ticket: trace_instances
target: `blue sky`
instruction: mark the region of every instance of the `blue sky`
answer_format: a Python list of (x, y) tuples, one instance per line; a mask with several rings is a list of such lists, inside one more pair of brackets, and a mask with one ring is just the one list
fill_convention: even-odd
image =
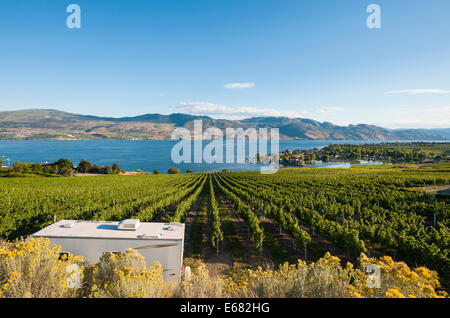
[[(0, 111), (33, 108), (51, 108), (83, 114), (115, 116), (178, 112), (210, 115), (216, 118), (238, 118), (266, 115), (281, 115), (310, 118), (341, 124), (371, 123), (391, 128), (406, 127), (425, 128), (450, 126), (450, 2), (446, 0), (368, 0), (307, 0), (147, 0), (70, 0), (1, 0), (0, 5)], [(381, 6), (381, 29), (369, 29), (366, 25), (366, 7), (373, 2)], [(81, 29), (69, 29), (66, 25), (66, 8), (71, 2), (81, 6)]]

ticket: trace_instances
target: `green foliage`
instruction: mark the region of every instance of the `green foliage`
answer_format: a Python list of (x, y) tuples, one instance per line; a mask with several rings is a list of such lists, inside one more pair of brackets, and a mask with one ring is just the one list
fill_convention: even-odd
[(305, 243), (307, 244), (311, 242), (310, 236), (298, 226), (298, 221), (295, 216), (293, 216), (291, 212), (286, 212), (281, 208), (274, 206), (264, 208), (260, 199), (255, 198), (257, 190), (249, 184), (243, 185), (236, 183), (233, 178), (229, 176), (227, 177), (223, 176), (221, 180), (228, 189), (235, 195), (250, 205), (253, 211), (258, 211), (265, 217), (269, 217), (275, 221), (285, 230), (291, 235), (291, 237), (300, 243)]
[(203, 187), (207, 179), (205, 173), (205, 176), (201, 178), (201, 184), (197, 188), (193, 194), (186, 198), (178, 204), (175, 212), (174, 216), (169, 219), (173, 222), (183, 222), (185, 219), (186, 214), (198, 198), (203, 189)]
[(23, 167), (21, 162), (20, 161), (16, 161), (15, 163), (14, 161), (13, 167), (13, 171), (16, 172), (22, 172), (24, 168)]
[(236, 173), (226, 177), (229, 187), (256, 211), (260, 211), (268, 217), (274, 219), (293, 237), (292, 223), (295, 227), (295, 219), (286, 221), (281, 216), (285, 214), (297, 219), (299, 224), (312, 228), (354, 255), (365, 251), (367, 245), (376, 246), (381, 251), (412, 264), (423, 265), (439, 271), (447, 283), (450, 279), (449, 238), (450, 213), (449, 202), (445, 197), (418, 191), (411, 191), (406, 188), (417, 187), (450, 185), (450, 176), (446, 170), (422, 169), (401, 169), (390, 167), (368, 168), (360, 167), (356, 169), (286, 169), (276, 175), (260, 175), (256, 173)]
[(118, 174), (122, 171), (121, 170), (118, 164), (116, 163), (115, 162), (112, 166), (112, 170), (113, 174)]
[(61, 170), (69, 169), (73, 169), (73, 165), (71, 161), (67, 159), (63, 158), (62, 158), (55, 162), (55, 165), (56, 169)]
[(246, 204), (236, 195), (225, 186), (221, 183), (227, 184), (225, 180), (219, 177), (217, 184), (220, 191), (233, 202), (235, 208), (241, 217), (245, 222), (251, 234), (252, 238), (257, 250), (261, 253), (262, 251), (262, 246), (264, 238), (264, 232), (259, 223), (259, 219), (248, 205)]
[(93, 167), (91, 162), (90, 164), (90, 162), (83, 159), (79, 162), (79, 163), (77, 167), (77, 171), (81, 173), (87, 173), (91, 171)]
[(209, 181), (211, 204), (212, 226), (211, 243), (213, 246), (218, 248), (219, 247), (215, 245), (220, 241), (223, 240), (223, 234), (221, 228), (220, 216), (220, 212), (215, 196), (214, 186), (213, 185), (212, 178), (210, 175), (209, 180)]
[(352, 145), (347, 144), (339, 145), (330, 145), (321, 149), (320, 152), (322, 156), (331, 156), (336, 159), (343, 160), (353, 160), (368, 159), (392, 162), (422, 162), (427, 159), (448, 161), (447, 157), (450, 153), (450, 143), (411, 142), (413, 143), (384, 143), (374, 144)]
[(202, 174), (181, 174), (174, 176), (164, 175), (156, 176), (152, 175), (132, 176), (125, 177), (112, 175), (86, 178), (5, 178), (0, 183), (0, 219), (0, 237), (14, 239), (24, 235), (28, 235), (53, 222), (54, 216), (58, 219), (113, 220), (119, 220), (134, 217), (147, 222), (162, 214), (171, 206), (181, 201), (196, 190), (202, 180)]
[(92, 166), (92, 164), (86, 160), (82, 159), (79, 164), (76, 170), (81, 173), (86, 173), (107, 174), (117, 174), (121, 173), (121, 170), (117, 163), (115, 163), (111, 166), (99, 167), (101, 166), (96, 165)]
[(56, 175), (61, 176), (73, 176), (75, 172), (82, 173), (105, 174), (118, 174), (123, 172), (116, 163), (111, 166), (101, 167), (97, 165), (92, 166), (91, 163), (83, 159), (79, 163), (75, 170), (72, 164), (69, 160), (62, 158), (56, 162), (43, 164), (37, 163), (21, 163), (19, 160), (14, 163), (12, 168), (7, 168), (0, 170), (0, 175), (8, 177), (43, 176), (52, 176)]
[(104, 173), (105, 174), (113, 174), (113, 168), (111, 166), (107, 166), (103, 169)]
[(103, 170), (102, 167), (101, 167), (96, 164), (94, 164), (94, 165), (89, 171), (89, 172), (94, 173), (102, 173)]
[(168, 171), (169, 174), (179, 174), (180, 172), (181, 171), (177, 168), (170, 168)]

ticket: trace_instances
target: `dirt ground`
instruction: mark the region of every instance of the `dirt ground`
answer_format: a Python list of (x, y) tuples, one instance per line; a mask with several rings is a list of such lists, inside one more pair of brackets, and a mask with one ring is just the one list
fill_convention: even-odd
[(410, 188), (410, 190), (417, 191), (424, 191), (430, 193), (437, 193), (443, 195), (450, 195), (450, 186), (448, 185), (444, 186), (436, 186), (418, 187)]
[(219, 256), (215, 248), (208, 248), (205, 252), (203, 261), (205, 265), (211, 276), (218, 276), (223, 277), (227, 276), (228, 272), (233, 266), (233, 262), (230, 253), (226, 247), (226, 243), (227, 242), (223, 241), (219, 244), (221, 245), (219, 249)]

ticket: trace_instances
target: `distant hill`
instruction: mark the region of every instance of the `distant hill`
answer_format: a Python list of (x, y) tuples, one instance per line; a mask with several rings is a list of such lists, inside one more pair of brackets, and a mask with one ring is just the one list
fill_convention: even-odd
[(423, 137), (425, 141), (429, 135), (433, 135), (442, 137), (446, 139), (446, 140), (450, 140), (450, 128), (445, 128), (441, 129), (396, 129), (392, 131), (398, 136), (403, 137), (403, 136), (410, 137), (416, 137), (413, 139), (419, 140)]
[(202, 119), (204, 128), (211, 127), (216, 127), (220, 129), (231, 128), (279, 128), (281, 139), (313, 140), (318, 139), (352, 140), (450, 140), (450, 129), (437, 129), (433, 130), (415, 129), (390, 130), (377, 126), (364, 124), (343, 126), (338, 126), (328, 122), (319, 122), (311, 119), (279, 117), (257, 117), (239, 120), (214, 119), (210, 117), (176, 113), (168, 115), (154, 114), (146, 114), (138, 116), (116, 118), (74, 114), (56, 110), (30, 109), (31, 110), (9, 111), (0, 112), (0, 139), (23, 140), (61, 140), (106, 139), (123, 139), (127, 140), (138, 139), (170, 139), (171, 132), (177, 127), (193, 128), (193, 120)]

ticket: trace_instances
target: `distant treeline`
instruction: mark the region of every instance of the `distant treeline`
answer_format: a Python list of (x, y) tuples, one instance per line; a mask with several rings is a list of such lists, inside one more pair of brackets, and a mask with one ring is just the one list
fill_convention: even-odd
[(446, 142), (405, 142), (387, 143), (375, 144), (331, 144), (320, 149), (316, 148), (312, 150), (287, 150), (280, 152), (280, 162), (285, 166), (294, 166), (313, 165), (316, 159), (325, 162), (336, 161), (353, 162), (357, 163), (361, 160), (376, 161), (380, 161), (392, 163), (444, 163), (450, 161), (450, 143)]
[[(110, 166), (99, 166), (83, 159), (79, 162), (78, 166), (75, 167), (71, 161), (62, 157), (61, 159), (53, 163), (23, 163), (19, 161), (14, 162), (13, 167), (1, 168), (0, 171), (0, 176), (7, 177), (29, 176), (33, 175), (40, 176), (72, 176), (76, 173), (108, 174), (118, 174), (125, 171), (120, 169), (119, 165), (116, 163)], [(0, 166), (2, 165), (1, 158), (0, 160)]]
[(450, 153), (450, 143), (437, 143), (414, 142), (410, 143), (385, 143), (375, 144), (353, 145), (346, 144), (340, 145), (330, 145), (321, 149), (319, 155), (323, 161), (334, 160), (358, 160), (362, 159), (371, 160), (377, 160), (391, 162), (417, 162), (419, 163), (428, 161), (439, 162), (448, 162)]

